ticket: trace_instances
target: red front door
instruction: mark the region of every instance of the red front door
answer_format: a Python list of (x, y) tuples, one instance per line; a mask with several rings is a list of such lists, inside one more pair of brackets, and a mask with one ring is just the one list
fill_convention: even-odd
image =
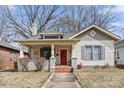
[(61, 65), (67, 65), (67, 50), (62, 50), (60, 51), (61, 61)]

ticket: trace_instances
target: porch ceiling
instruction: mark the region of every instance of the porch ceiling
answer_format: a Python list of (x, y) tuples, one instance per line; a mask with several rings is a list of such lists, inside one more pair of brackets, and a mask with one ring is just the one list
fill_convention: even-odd
[(69, 46), (73, 44), (74, 44), (80, 40), (78, 39), (56, 39), (58, 40), (54, 39), (48, 39), (40, 40), (42, 39), (38, 39), (36, 40), (21, 40), (17, 42), (20, 42), (22, 45), (27, 46), (39, 46), (40, 45), (41, 46), (54, 44), (55, 45), (60, 45)]

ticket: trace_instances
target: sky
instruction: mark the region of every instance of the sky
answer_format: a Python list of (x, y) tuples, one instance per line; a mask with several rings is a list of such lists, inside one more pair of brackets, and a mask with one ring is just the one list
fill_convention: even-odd
[[(117, 18), (118, 20), (112, 24), (115, 25), (119, 27), (124, 28), (124, 5), (114, 5), (113, 10), (112, 8), (113, 14), (117, 14)], [(124, 38), (124, 31), (122, 29), (123, 33), (119, 34), (121, 33), (117, 34), (119, 33), (115, 33), (123, 38)], [(15, 7), (14, 5), (10, 5), (9, 7), (12, 11), (13, 9), (14, 11)], [(106, 5), (106, 9), (107, 11), (107, 7)]]
[(117, 23), (115, 24), (117, 25), (124, 26), (124, 5), (122, 6), (123, 5), (118, 6), (120, 5), (116, 6), (113, 10), (113, 12), (118, 14), (118, 19), (119, 19)]
[[(115, 25), (122, 26), (124, 25), (124, 5), (113, 5), (116, 7), (113, 7), (113, 13), (117, 14), (118, 16), (118, 20), (119, 18), (118, 22), (115, 23)], [(11, 5), (8, 7), (12, 9), (12, 10), (15, 9), (15, 6)], [(106, 7), (106, 9), (107, 9), (107, 8)]]

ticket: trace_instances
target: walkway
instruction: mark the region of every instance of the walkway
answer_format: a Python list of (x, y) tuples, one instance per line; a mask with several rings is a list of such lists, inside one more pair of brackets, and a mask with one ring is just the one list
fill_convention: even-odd
[(47, 88), (78, 88), (78, 86), (76, 82), (76, 80), (73, 74), (71, 73), (55, 73), (55, 74), (49, 83), (48, 82)]

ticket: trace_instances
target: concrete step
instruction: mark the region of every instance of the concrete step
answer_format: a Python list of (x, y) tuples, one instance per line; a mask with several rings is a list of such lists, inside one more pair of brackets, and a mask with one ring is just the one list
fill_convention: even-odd
[(69, 73), (73, 71), (72, 67), (68, 66), (57, 66), (56, 68), (55, 66), (55, 71), (54, 72), (58, 73), (56, 72), (60, 73), (62, 72), (67, 73), (65, 72)]

